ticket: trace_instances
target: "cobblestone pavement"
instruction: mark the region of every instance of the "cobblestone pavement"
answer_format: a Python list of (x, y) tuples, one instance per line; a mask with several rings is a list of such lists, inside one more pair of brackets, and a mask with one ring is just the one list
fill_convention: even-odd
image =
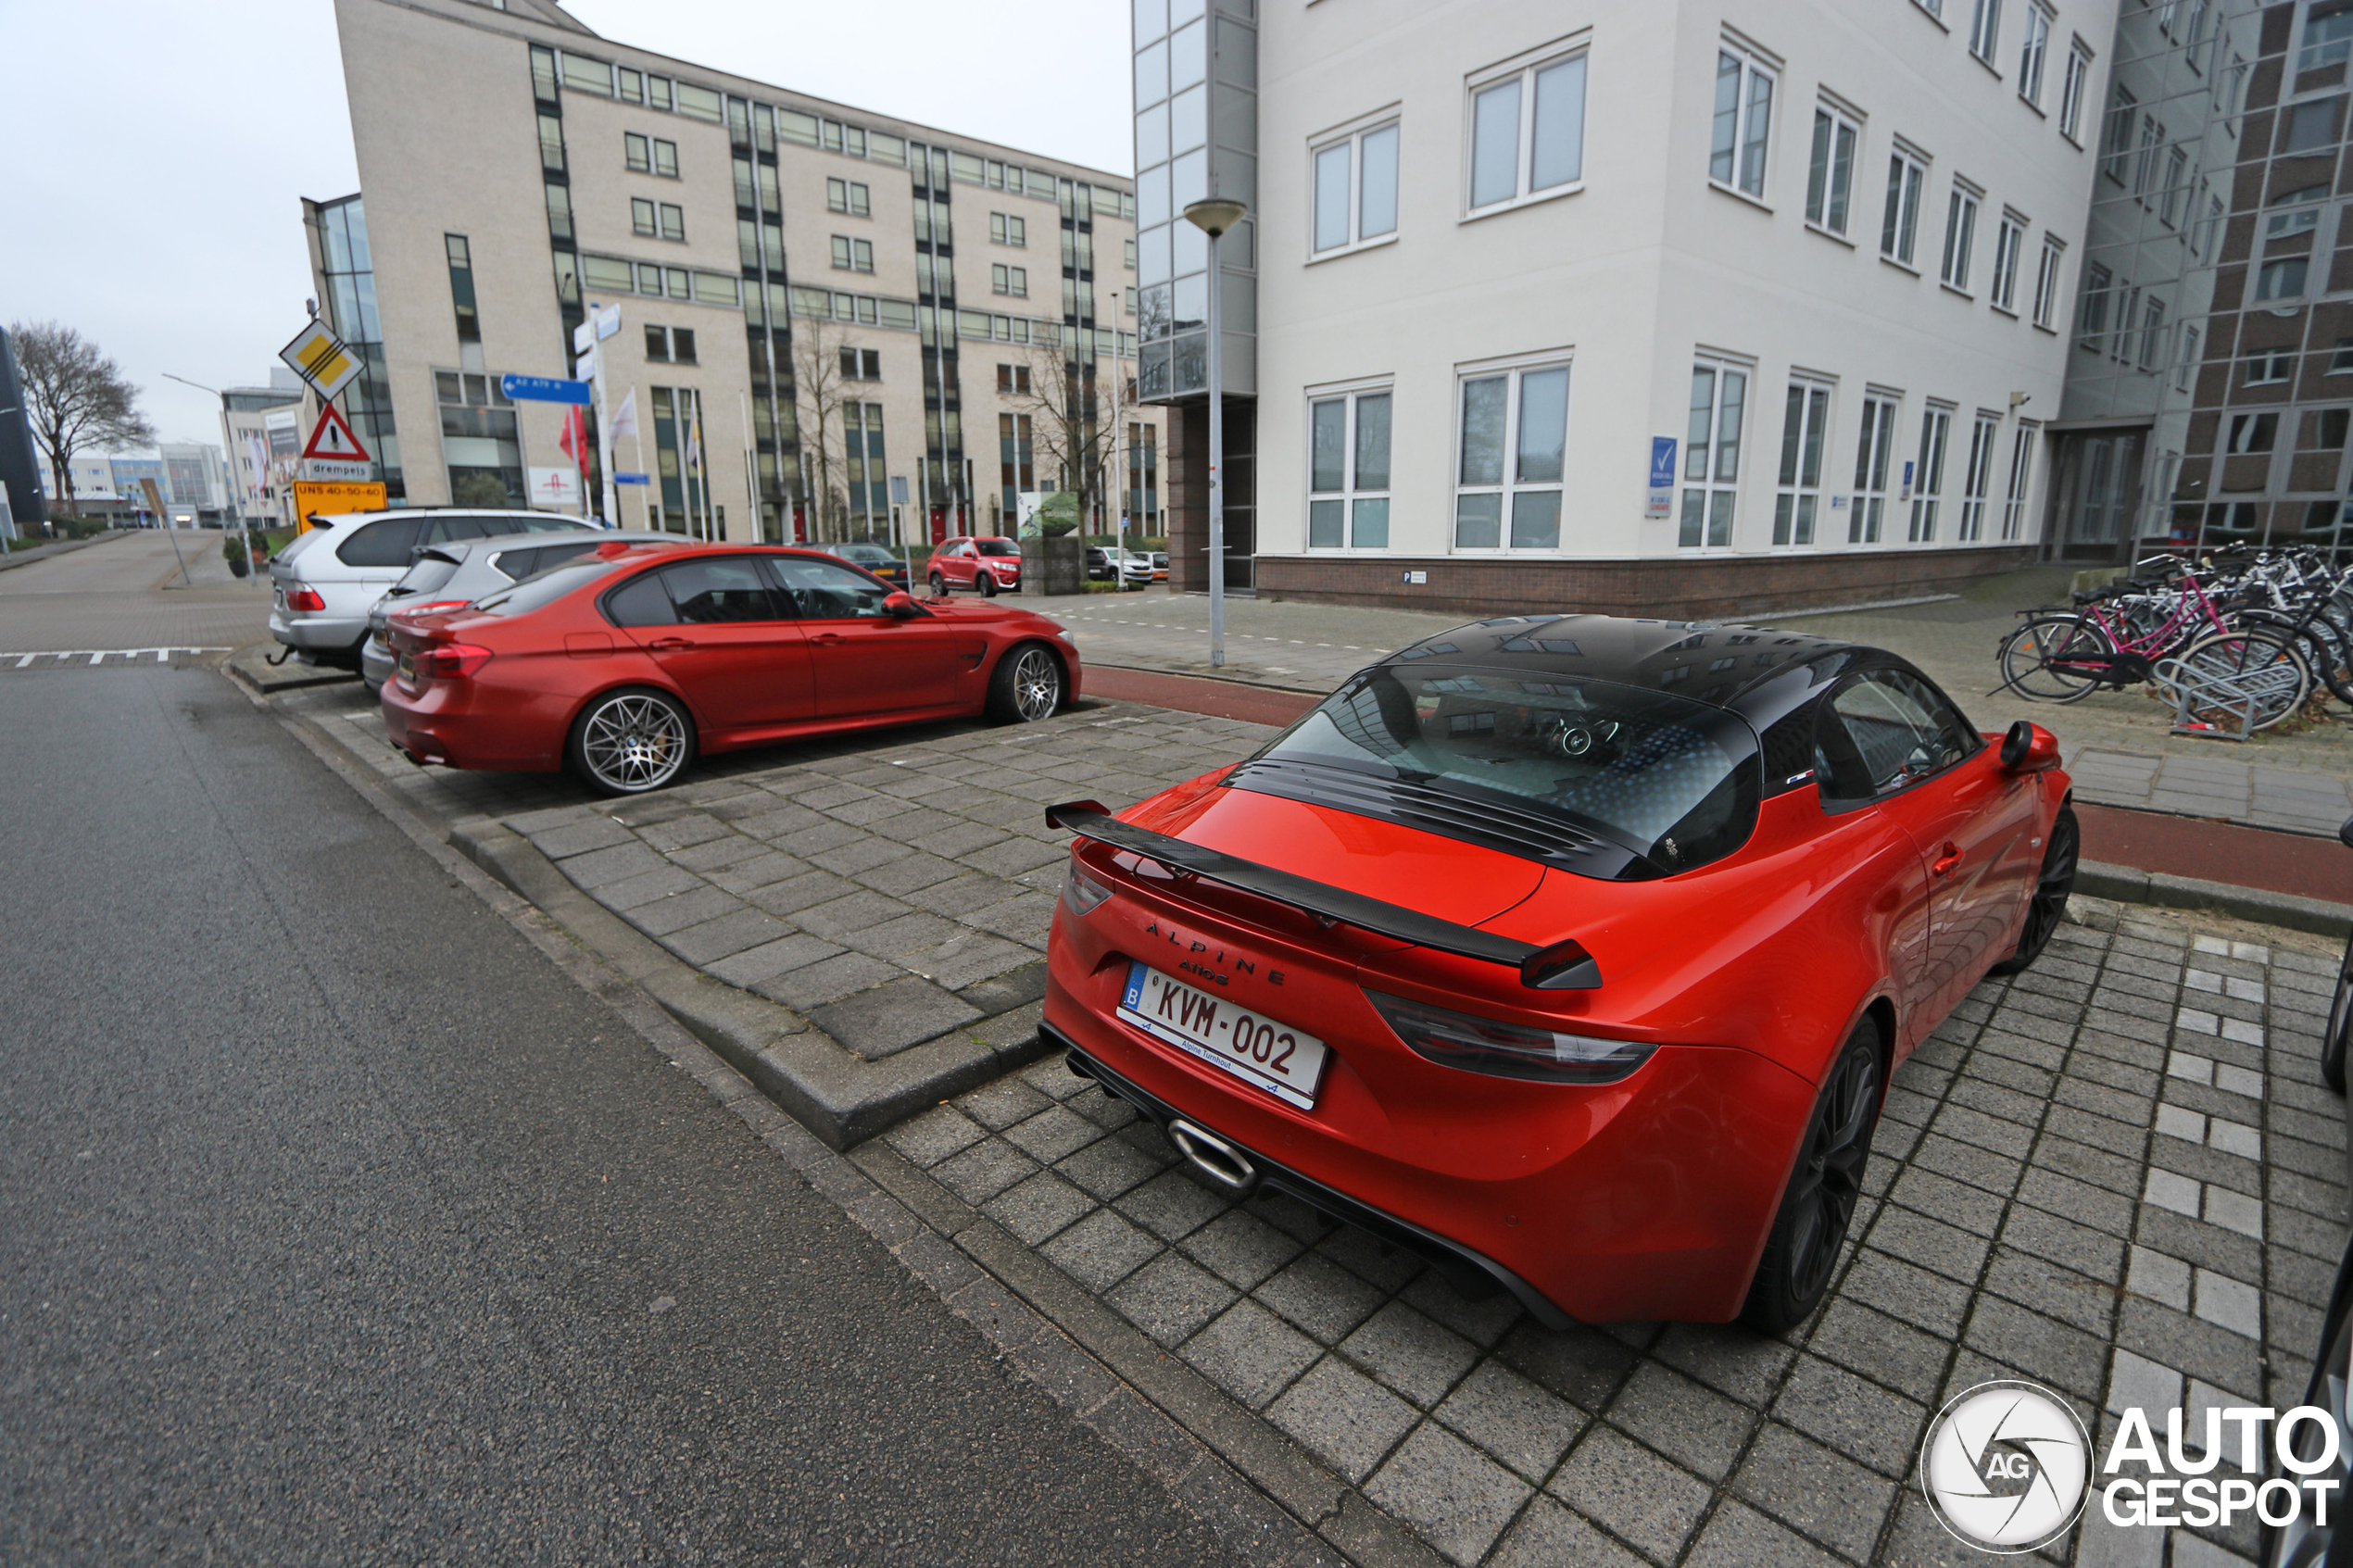
[[(0, 651), (182, 647), (237, 647), (267, 636), (268, 592), (228, 577), (219, 531), (151, 531), (101, 543), (0, 574)], [(186, 553), (194, 587), (181, 587), (173, 544)]]
[[(1234, 1204), (1192, 1181), (1160, 1132), (1052, 1060), (969, 1094), (884, 1135), (889, 1147), (1291, 1439), (1457, 1564), (1908, 1562), (1979, 1561), (1942, 1532), (1909, 1480), (1927, 1417), (1945, 1399), (1987, 1377), (2023, 1376), (2068, 1394), (2087, 1417), (2130, 1404), (2297, 1403), (2345, 1234), (2344, 1107), (2318, 1085), (2316, 1044), (2334, 965), (2318, 938), (2096, 905), (2092, 925), (2070, 924), (2029, 974), (1984, 984), (1895, 1075), (1852, 1245), (1830, 1300), (1786, 1341), (1728, 1327), (1633, 1323), (1548, 1333), (1508, 1298), (1466, 1302), (1417, 1262), (1280, 1197)], [(2160, 1533), (2107, 1530), (2077, 1553), (2082, 1562), (2159, 1562)], [(2228, 1562), (2257, 1549), (2251, 1528), (2173, 1539), (2175, 1564)]]

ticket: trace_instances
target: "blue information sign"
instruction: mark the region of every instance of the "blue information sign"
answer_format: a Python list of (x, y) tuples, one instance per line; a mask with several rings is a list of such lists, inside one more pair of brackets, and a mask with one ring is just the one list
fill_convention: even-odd
[(1648, 485), (1648, 514), (1656, 517), (1670, 515), (1673, 487), (1675, 483), (1678, 440), (1673, 437), (1653, 437)]
[(501, 389), (508, 399), (521, 401), (541, 401), (582, 405), (593, 402), (592, 389), (586, 381), (508, 374), (501, 377)]
[(614, 472), (611, 477), (616, 484), (647, 484), (650, 483), (650, 475), (646, 473)]

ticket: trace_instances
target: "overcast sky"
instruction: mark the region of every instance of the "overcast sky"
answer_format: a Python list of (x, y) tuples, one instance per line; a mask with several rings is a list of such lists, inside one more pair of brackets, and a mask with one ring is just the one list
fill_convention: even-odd
[[(278, 350), (302, 325), (309, 283), (297, 202), (346, 194), (358, 186), (332, 6), (326, 0), (120, 0), (104, 6), (0, 0), (0, 58), (48, 64), (11, 72), (0, 247), (0, 321), (59, 320), (95, 340), (144, 390), (143, 405), (163, 438), (219, 442), (218, 400), (164, 379), (167, 371), (216, 387), (263, 382)], [(623, 42), (857, 106), (1115, 171), (1130, 169), (1127, 9), (1124, 0), (861, 0), (855, 5), (780, 5), (761, 0), (570, 0), (567, 9), (597, 31)]]

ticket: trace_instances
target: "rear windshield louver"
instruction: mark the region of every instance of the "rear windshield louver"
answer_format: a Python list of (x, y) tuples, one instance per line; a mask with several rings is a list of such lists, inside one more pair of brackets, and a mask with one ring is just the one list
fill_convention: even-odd
[(1260, 759), (1239, 765), (1225, 779), (1226, 785), (1308, 803), (1403, 825), (1588, 875), (1614, 876), (1628, 856), (1622, 848), (1561, 822), (1487, 798), (1478, 799), (1403, 780), (1381, 778), (1345, 770)]

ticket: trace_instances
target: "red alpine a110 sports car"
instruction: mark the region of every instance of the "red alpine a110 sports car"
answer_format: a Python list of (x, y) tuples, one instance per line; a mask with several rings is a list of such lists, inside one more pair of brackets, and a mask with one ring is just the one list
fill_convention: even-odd
[(822, 733), (983, 714), (1009, 722), (1044, 720), (1078, 695), (1081, 661), (1068, 634), (1051, 620), (994, 604), (921, 603), (847, 561), (812, 551), (741, 546), (635, 546), (614, 541), (460, 608), (396, 612), (388, 625), (397, 670), (382, 690), (382, 709), (391, 743), (416, 760), (469, 769), (545, 771), (569, 766), (594, 787), (613, 796), (645, 792), (673, 781), (698, 752), (732, 750)]
[(1204, 1177), (1236, 1193), (1277, 1189), (1421, 1255), (1466, 1296), (1508, 1289), (1542, 1323), (1741, 1319), (1768, 1333), (1795, 1324), (1820, 1301), (1852, 1216), (1889, 1074), (1984, 974), (2025, 967), (2052, 937), (2074, 879), (2079, 836), (2054, 737), (2024, 722), (1998, 740), (1975, 732), (1932, 682), (1888, 652), (1773, 630), (1573, 615), (1483, 621), (1412, 646), (1357, 675), (1258, 754), (1112, 814), (1089, 801), (1052, 807), (1048, 820), (1078, 834), (1051, 934), (1045, 1028), (1074, 1066), (1157, 1121)]

